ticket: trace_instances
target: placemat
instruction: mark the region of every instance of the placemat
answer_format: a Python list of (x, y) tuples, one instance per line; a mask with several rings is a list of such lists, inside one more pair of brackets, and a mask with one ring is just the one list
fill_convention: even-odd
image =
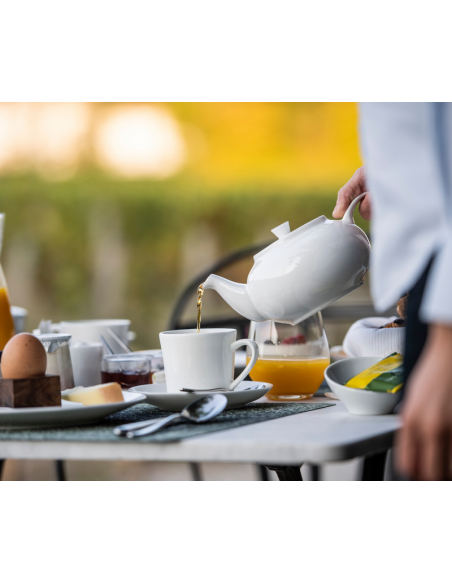
[[(319, 409), (334, 406), (334, 403), (293, 403), (281, 404), (251, 403), (241, 408), (226, 411), (210, 422), (198, 424), (182, 421), (161, 430), (156, 434), (133, 439), (142, 442), (173, 442), (212, 432), (220, 431)], [(65, 428), (14, 430), (0, 430), (0, 440), (13, 440), (105, 442), (131, 441), (129, 439), (115, 436), (112, 431), (114, 427), (120, 424), (167, 416), (167, 413), (154, 406), (147, 404), (140, 404), (107, 417), (98, 423), (86, 426), (76, 426)]]

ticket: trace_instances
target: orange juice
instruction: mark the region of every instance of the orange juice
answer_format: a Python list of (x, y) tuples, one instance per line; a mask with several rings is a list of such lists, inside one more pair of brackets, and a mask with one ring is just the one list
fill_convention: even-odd
[(8, 294), (6, 288), (2, 287), (0, 290), (0, 350), (2, 350), (6, 344), (15, 333), (14, 328), (14, 324), (11, 312), (10, 304)]
[(325, 368), (330, 364), (329, 358), (284, 359), (259, 358), (251, 371), (250, 376), (253, 381), (258, 381), (267, 382), (273, 384), (273, 388), (266, 396), (271, 399), (302, 399), (312, 396), (317, 390), (323, 381)]

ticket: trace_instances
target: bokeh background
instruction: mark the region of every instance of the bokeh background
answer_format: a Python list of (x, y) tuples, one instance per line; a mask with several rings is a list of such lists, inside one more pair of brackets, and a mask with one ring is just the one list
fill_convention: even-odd
[[(136, 335), (135, 349), (158, 348), (158, 332), (166, 329), (174, 303), (187, 282), (219, 258), (237, 248), (272, 240), (271, 229), (289, 219), (292, 229), (322, 214), (331, 217), (337, 191), (361, 164), (358, 145), (356, 104), (348, 103), (6, 103), (0, 104), (0, 211), (7, 213), (2, 258), (12, 304), (29, 309), (29, 331), (43, 319), (130, 318)], [(206, 311), (221, 312), (229, 310), (214, 292), (205, 296)], [(368, 224), (357, 217), (357, 221), (367, 232)]]

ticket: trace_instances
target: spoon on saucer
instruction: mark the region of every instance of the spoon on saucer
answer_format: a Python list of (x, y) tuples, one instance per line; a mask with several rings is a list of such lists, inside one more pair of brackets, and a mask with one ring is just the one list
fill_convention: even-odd
[(194, 423), (200, 423), (208, 421), (220, 414), (225, 408), (227, 404), (227, 398), (221, 394), (216, 394), (203, 397), (190, 404), (183, 409), (181, 413), (173, 414), (162, 419), (154, 420), (148, 420), (117, 426), (113, 431), (116, 435), (121, 436), (125, 435), (128, 438), (132, 438), (152, 434), (174, 422), (174, 421), (184, 419)]
[[(232, 389), (221, 388), (207, 389), (200, 389), (202, 390), (196, 389), (183, 388), (179, 390), (182, 392), (193, 393), (201, 393), (218, 392), (216, 391), (223, 392), (228, 392), (235, 391)], [(249, 387), (244, 388), (240, 391), (259, 389), (265, 385), (261, 384), (257, 384), (257, 385)]]

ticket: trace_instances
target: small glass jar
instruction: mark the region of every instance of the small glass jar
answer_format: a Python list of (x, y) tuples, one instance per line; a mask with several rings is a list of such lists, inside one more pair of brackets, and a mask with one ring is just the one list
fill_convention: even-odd
[(163, 354), (161, 349), (157, 349), (153, 350), (149, 350), (137, 351), (133, 353), (137, 356), (143, 355), (147, 356), (150, 360), (150, 383), (159, 383), (164, 382), (164, 369)]
[(270, 399), (280, 401), (305, 399), (312, 396), (320, 386), (324, 377), (324, 372), (330, 361), (329, 349), (320, 311), (295, 326), (269, 321), (251, 323), (249, 337), (257, 343), (259, 348), (259, 357), (249, 376), (254, 381), (265, 382), (273, 384), (273, 389), (265, 395)]
[(150, 383), (150, 358), (144, 355), (129, 354), (125, 355), (114, 355), (104, 356), (101, 367), (101, 373), (102, 383), (107, 383), (118, 382), (124, 390), (128, 390), (136, 386), (142, 385), (146, 385)]

